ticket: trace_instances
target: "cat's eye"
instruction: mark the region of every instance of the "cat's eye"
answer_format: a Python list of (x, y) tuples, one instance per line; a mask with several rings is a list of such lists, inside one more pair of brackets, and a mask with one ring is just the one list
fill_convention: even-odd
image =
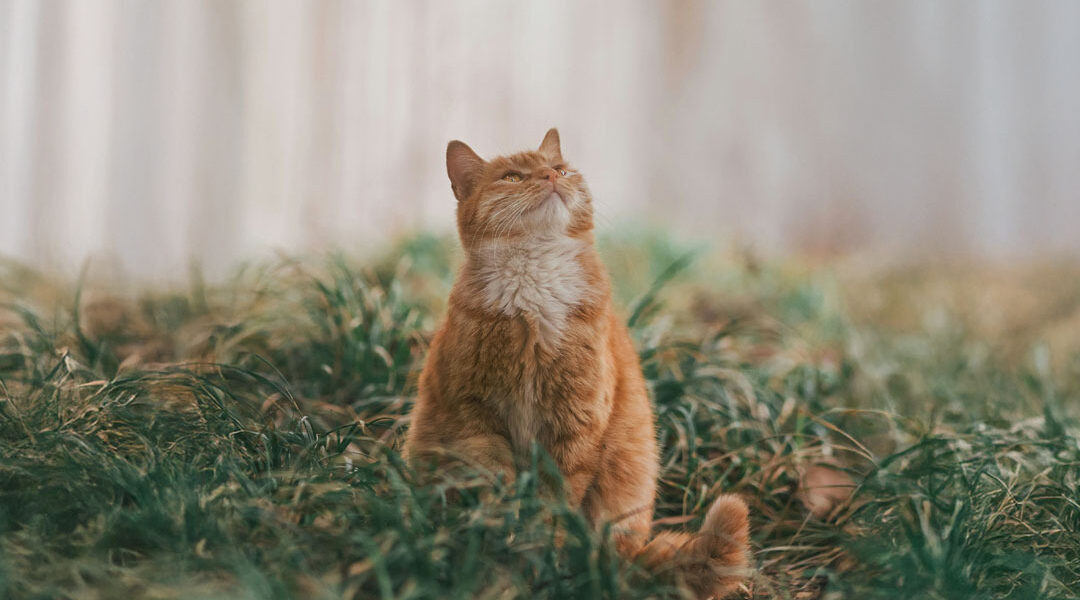
[(556, 169), (560, 175), (565, 177), (568, 173), (568, 171), (564, 168), (560, 167)]
[(520, 173), (514, 172), (508, 172), (500, 178), (504, 181), (513, 182), (515, 183), (523, 181), (523, 177)]

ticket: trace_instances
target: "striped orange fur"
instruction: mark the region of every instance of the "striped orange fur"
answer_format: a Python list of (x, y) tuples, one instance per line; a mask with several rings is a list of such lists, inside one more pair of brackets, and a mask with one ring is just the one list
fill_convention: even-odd
[(484, 160), (463, 143), (455, 140), (447, 146), (447, 169), (457, 201), (457, 224), (466, 259), (450, 295), (446, 319), (434, 335), (420, 380), (419, 390), (405, 449), (414, 464), (433, 458), (440, 463), (455, 457), (512, 477), (536, 441), (551, 455), (564, 477), (568, 499), (597, 524), (613, 522), (618, 551), (658, 572), (669, 573), (701, 597), (722, 596), (737, 587), (748, 564), (747, 506), (735, 496), (723, 496), (714, 502), (699, 533), (650, 533), (659, 464), (654, 417), (638, 358), (627, 329), (614, 310), (608, 277), (594, 247), (592, 198), (582, 175), (563, 159), (557, 130), (549, 130), (538, 150)]

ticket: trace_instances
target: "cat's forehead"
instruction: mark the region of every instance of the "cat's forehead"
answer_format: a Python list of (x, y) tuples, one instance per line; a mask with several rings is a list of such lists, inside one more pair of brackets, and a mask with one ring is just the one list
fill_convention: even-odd
[(551, 158), (540, 152), (536, 151), (526, 151), (510, 155), (495, 157), (488, 162), (496, 169), (507, 169), (511, 168), (522, 169), (533, 169), (556, 164)]

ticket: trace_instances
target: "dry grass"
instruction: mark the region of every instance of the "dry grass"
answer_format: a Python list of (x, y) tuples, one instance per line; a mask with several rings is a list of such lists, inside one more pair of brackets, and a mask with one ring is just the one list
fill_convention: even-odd
[[(416, 486), (397, 454), (425, 342), (442, 308), (456, 259), (451, 243), (418, 236), (361, 265), (339, 257), (288, 260), (247, 268), (220, 285), (120, 294), (58, 280), (8, 264), (0, 270), (0, 598), (161, 598), (676, 598), (679, 592), (619, 561), (605, 536), (593, 534), (574, 510), (540, 499), (536, 488), (552, 465), (537, 451), (533, 471), (509, 488), (478, 473), (462, 473), (453, 503), (443, 487)], [(745, 593), (755, 598), (1072, 598), (1080, 594), (1080, 406), (1080, 271), (1074, 264), (996, 270), (971, 265), (869, 269), (842, 262), (782, 265), (708, 252), (685, 260), (686, 249), (658, 236), (637, 236), (604, 243), (656, 403), (664, 457), (657, 516), (661, 526), (694, 526), (711, 498), (721, 491), (741, 493), (752, 505), (757, 569)], [(555, 527), (564, 530), (565, 544), (555, 545)]]

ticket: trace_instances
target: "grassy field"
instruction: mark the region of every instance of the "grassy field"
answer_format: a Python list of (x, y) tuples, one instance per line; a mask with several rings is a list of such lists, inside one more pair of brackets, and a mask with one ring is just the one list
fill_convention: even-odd
[[(440, 487), (419, 487), (398, 456), (420, 362), (445, 301), (458, 255), (453, 242), (421, 235), (362, 262), (339, 256), (285, 259), (244, 268), (223, 284), (122, 292), (93, 282), (63, 281), (10, 264), (0, 265), (0, 598), (678, 598), (678, 591), (621, 562), (604, 536), (591, 533), (579, 513), (537, 497), (536, 482), (551, 465), (537, 452), (533, 469), (510, 488), (477, 472)], [(1080, 266), (1063, 264), (1010, 269), (963, 265), (907, 267), (868, 266), (851, 260), (769, 262), (735, 252), (701, 252), (646, 234), (605, 241), (602, 246), (653, 392), (663, 450), (657, 527), (695, 527), (710, 499), (722, 491), (740, 493), (752, 507), (756, 573), (747, 584), (747, 598), (852, 599), (1078, 598), (1080, 582)], [(460, 498), (447, 501), (448, 485), (459, 488)]]

